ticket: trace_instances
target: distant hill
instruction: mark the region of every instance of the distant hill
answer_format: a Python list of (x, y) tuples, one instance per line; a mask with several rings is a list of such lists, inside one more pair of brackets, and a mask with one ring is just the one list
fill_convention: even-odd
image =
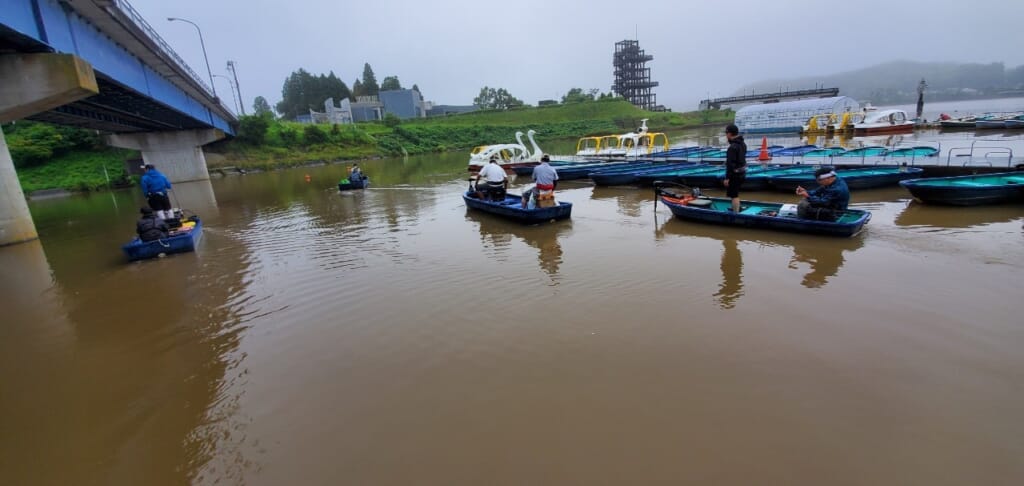
[(840, 87), (840, 94), (876, 104), (906, 103), (916, 101), (918, 84), (923, 77), (928, 85), (926, 97), (935, 100), (948, 100), (993, 97), (1015, 94), (1019, 95), (1024, 86), (1024, 66), (1008, 69), (1001, 63), (982, 64), (944, 63), (925, 63), (909, 61), (893, 61), (861, 69), (828, 75), (759, 81), (745, 86), (736, 92), (737, 95), (754, 90), (761, 92), (777, 91), (781, 85), (793, 90), (812, 88), (823, 83), (824, 87)]

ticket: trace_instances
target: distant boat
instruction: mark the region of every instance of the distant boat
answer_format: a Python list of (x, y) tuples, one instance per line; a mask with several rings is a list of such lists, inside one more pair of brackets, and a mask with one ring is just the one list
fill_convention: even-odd
[(786, 215), (782, 203), (755, 201), (741, 201), (741, 209), (739, 213), (731, 212), (731, 200), (727, 198), (711, 198), (703, 197), (695, 198), (681, 197), (656, 187), (656, 198), (668, 207), (676, 218), (711, 224), (734, 226), (845, 237), (853, 236), (860, 232), (871, 217), (871, 212), (852, 209), (839, 212), (839, 218), (834, 222), (804, 219), (791, 215)]
[(127, 244), (123, 245), (122, 249), (129, 261), (134, 261), (155, 258), (162, 254), (168, 254), (188, 252), (194, 251), (195, 247), (202, 236), (202, 222), (198, 217), (194, 216), (184, 222), (182, 228), (175, 230), (166, 238), (145, 242), (137, 237)]
[(886, 155), (888, 157), (935, 157), (939, 155), (939, 148), (928, 146), (914, 146), (910, 147), (900, 148), (889, 151)]
[(1024, 115), (1020, 115), (1018, 116), (1004, 121), (1005, 128), (1010, 129), (1024, 129)]
[(360, 190), (369, 187), (370, 183), (369, 177), (364, 177), (360, 182), (354, 183), (345, 178), (339, 182), (338, 187), (339, 191), (356, 190)]
[(650, 156), (669, 151), (669, 144), (667, 134), (660, 132), (649, 132), (647, 125), (648, 119), (641, 119), (641, 125), (636, 132), (623, 133), (618, 135), (592, 136), (580, 138), (577, 145), (577, 156), (592, 156), (616, 158), (623, 157), (633, 157)]
[(913, 197), (925, 203), (934, 204), (966, 206), (1024, 201), (1024, 172), (1009, 172), (950, 177), (904, 180), (899, 183), (910, 192)]
[(944, 129), (972, 129), (976, 127), (976, 116), (970, 115), (959, 118), (944, 120), (940, 120), (940, 127)]
[(975, 128), (980, 130), (995, 129), (1005, 129), (1007, 126), (1006, 121), (1014, 118), (1016, 115), (1006, 114), (988, 114), (977, 118)]
[(901, 110), (881, 110), (883, 111), (870, 112), (865, 116), (862, 122), (854, 124), (854, 130), (857, 135), (886, 134), (884, 133), (908, 133), (913, 131), (914, 126), (914, 122), (909, 119), (905, 111)]
[(840, 157), (868, 157), (883, 156), (888, 153), (888, 149), (883, 146), (867, 146), (864, 147), (848, 150), (837, 156)]

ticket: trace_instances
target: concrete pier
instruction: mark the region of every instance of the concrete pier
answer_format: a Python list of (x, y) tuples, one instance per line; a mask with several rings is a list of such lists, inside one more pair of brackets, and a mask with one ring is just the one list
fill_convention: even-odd
[(199, 129), (175, 131), (116, 134), (106, 136), (106, 142), (112, 146), (137, 150), (141, 151), (144, 162), (153, 165), (173, 183), (210, 179), (202, 146), (226, 137), (223, 131), (216, 129)]
[(0, 130), (0, 246), (8, 245), (36, 239), (38, 236), (27, 205), (23, 191), (20, 185), (9, 150), (2, 132)]

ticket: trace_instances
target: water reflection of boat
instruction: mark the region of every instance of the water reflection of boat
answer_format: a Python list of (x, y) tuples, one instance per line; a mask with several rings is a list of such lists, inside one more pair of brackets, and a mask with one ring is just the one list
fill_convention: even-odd
[(1007, 223), (1024, 217), (1020, 207), (1011, 205), (995, 206), (954, 207), (929, 205), (911, 201), (895, 218), (896, 226), (913, 227), (956, 228), (968, 228), (990, 224)]
[(540, 268), (553, 277), (558, 275), (560, 265), (563, 260), (563, 250), (558, 239), (572, 233), (572, 221), (564, 221), (557, 224), (536, 226), (524, 226), (472, 213), (467, 213), (466, 218), (477, 223), (481, 238), (484, 242), (499, 246), (505, 244), (513, 237), (518, 238), (528, 245), (538, 250), (538, 261)]
[(801, 285), (808, 288), (820, 288), (825, 286), (831, 278), (835, 277), (845, 262), (844, 253), (856, 251), (864, 246), (864, 236), (845, 239), (824, 239), (806, 235), (783, 233), (752, 233), (743, 229), (705, 225), (691, 222), (666, 221), (656, 226), (655, 237), (660, 240), (670, 236), (677, 236), (720, 240), (723, 244), (723, 252), (721, 257), (722, 283), (715, 297), (722, 308), (732, 308), (743, 293), (742, 271), (743, 265), (740, 243), (751, 243), (763, 246), (791, 248), (793, 253), (787, 265), (788, 269), (800, 271), (807, 265), (810, 269), (803, 277)]

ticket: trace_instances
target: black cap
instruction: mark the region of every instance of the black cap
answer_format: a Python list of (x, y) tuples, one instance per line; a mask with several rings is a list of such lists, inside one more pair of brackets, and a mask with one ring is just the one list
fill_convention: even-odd
[(739, 133), (738, 127), (734, 124), (730, 124), (726, 126), (725, 131), (727, 134), (738, 135)]
[(140, 210), (141, 214), (146, 215), (148, 215), (153, 214), (153, 210), (151, 208), (147, 207), (141, 207)]
[(550, 160), (549, 156), (545, 154), (541, 157), (541, 161), (545, 162), (549, 162)]

